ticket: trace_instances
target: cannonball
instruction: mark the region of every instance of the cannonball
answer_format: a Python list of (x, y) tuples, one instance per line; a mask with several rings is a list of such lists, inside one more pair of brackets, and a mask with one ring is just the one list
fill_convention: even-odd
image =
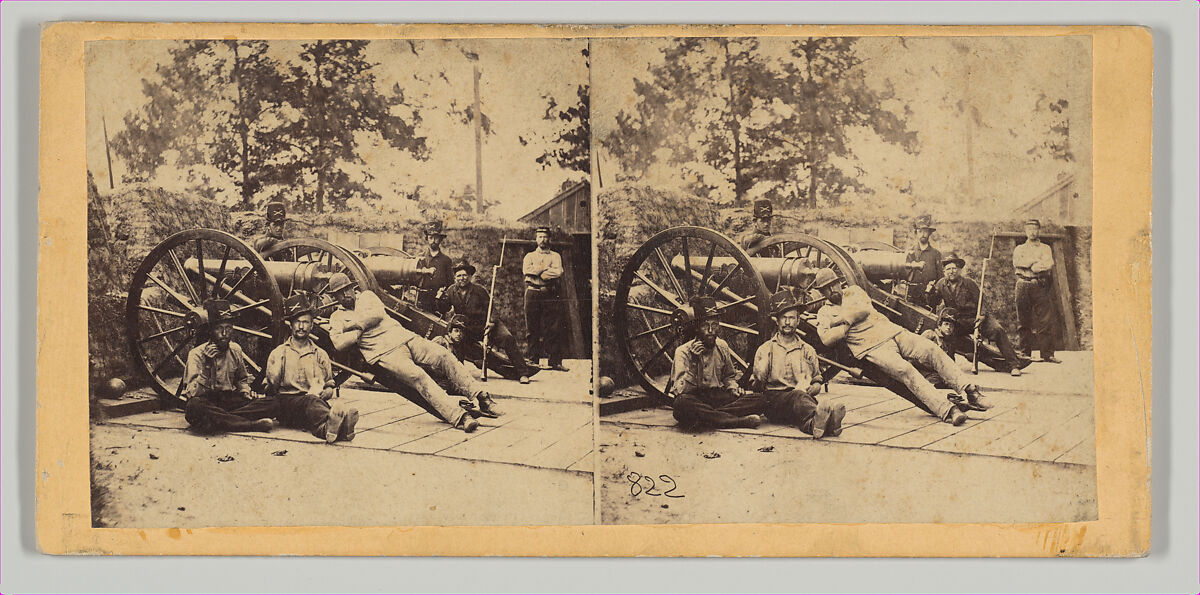
[(602, 376), (599, 381), (599, 394), (603, 397), (612, 393), (615, 388), (615, 384), (612, 378), (607, 376)]
[(105, 392), (108, 399), (117, 398), (123, 395), (127, 389), (126, 383), (121, 378), (112, 378), (105, 383)]

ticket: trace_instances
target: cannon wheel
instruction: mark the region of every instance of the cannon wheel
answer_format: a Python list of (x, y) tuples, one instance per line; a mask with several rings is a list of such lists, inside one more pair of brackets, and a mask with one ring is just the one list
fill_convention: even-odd
[[(227, 233), (209, 229), (194, 229), (177, 233), (156, 246), (143, 260), (131, 279), (126, 305), (126, 325), (132, 358), (145, 372), (166, 407), (180, 405), (188, 350), (208, 338), (209, 327), (203, 303), (209, 299), (228, 299), (237, 315), (233, 338), (244, 350), (249, 368), (256, 374), (256, 383), (262, 379), (262, 365), (270, 351), (284, 336), (281, 314), (283, 297), (278, 286), (266, 269), (262, 259), (243, 241)], [(217, 274), (201, 273), (207, 261), (219, 263)], [(197, 259), (198, 270), (188, 270), (184, 264), (190, 259)], [(226, 266), (234, 260), (250, 264), (236, 269)]]
[[(688, 226), (667, 229), (651, 238), (635, 252), (626, 265), (618, 282), (614, 313), (617, 344), (625, 361), (650, 395), (669, 401), (669, 378), (675, 348), (692, 338), (692, 311), (689, 301), (695, 295), (708, 295), (714, 298), (722, 312), (722, 336), (734, 351), (736, 364), (743, 370), (743, 379), (749, 375), (754, 352), (765, 337), (771, 322), (767, 316), (769, 300), (768, 289), (746, 253), (724, 235), (708, 229)], [(679, 257), (686, 270), (673, 269), (671, 261)], [(718, 258), (727, 264), (718, 267), (713, 261)]]

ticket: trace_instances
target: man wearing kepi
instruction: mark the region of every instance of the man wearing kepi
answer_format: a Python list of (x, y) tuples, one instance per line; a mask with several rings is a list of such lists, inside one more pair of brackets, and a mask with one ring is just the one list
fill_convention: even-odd
[(977, 283), (961, 274), (966, 262), (952, 251), (942, 261), (944, 276), (935, 283), (929, 304), (932, 308), (941, 305), (951, 309), (955, 316), (955, 342), (971, 341), (971, 333), (978, 332), (981, 338), (991, 340), (996, 344), (1005, 360), (1005, 369), (997, 369), (1002, 372), (1009, 372), (1014, 376), (1021, 376), (1021, 363), (1006, 331), (995, 318), (984, 312), (979, 312), (979, 316), (975, 315), (979, 308), (980, 289)]
[[(963, 373), (937, 345), (897, 325), (875, 310), (867, 293), (857, 286), (846, 287), (833, 270), (826, 268), (818, 271), (813, 284), (829, 301), (817, 314), (816, 326), (821, 341), (829, 347), (844, 342), (854, 357), (873, 364), (890, 377), (906, 386), (926, 410), (940, 419), (957, 426), (968, 419), (955, 403), (967, 409), (984, 410), (989, 409), (976, 385), (968, 384)], [(910, 363), (909, 358), (934, 371), (952, 388), (958, 392), (953, 402), (947, 399)], [(965, 401), (958, 395), (966, 395)]]
[(279, 420), (285, 426), (305, 430), (329, 443), (339, 440), (353, 440), (359, 413), (357, 409), (337, 403), (331, 406), (328, 401), (334, 396), (335, 383), (328, 354), (314, 343), (310, 334), (313, 327), (313, 311), (309, 297), (303, 294), (295, 294), (284, 301), (284, 315), (290, 330), (290, 337), (270, 353), (265, 370), (269, 394), (274, 394), (279, 404)]
[(907, 296), (908, 301), (914, 305), (926, 308), (933, 308), (929, 301), (929, 296), (933, 291), (933, 285), (942, 275), (942, 254), (930, 244), (932, 234), (936, 231), (932, 224), (932, 218), (928, 215), (921, 215), (915, 219), (913, 225), (916, 238), (916, 245), (907, 253), (907, 262), (919, 262), (922, 266), (920, 270), (914, 270), (909, 280), (911, 288)]
[(706, 296), (695, 296), (691, 301), (697, 337), (681, 345), (675, 350), (669, 392), (673, 397), (673, 414), (682, 429), (705, 428), (756, 428), (766, 419), (760, 414), (766, 409), (762, 396), (743, 390), (739, 385), (740, 372), (734, 362), (733, 353), (728, 343), (718, 337), (720, 326), (720, 313), (713, 298)]
[(256, 431), (269, 432), (275, 424), (271, 419), (277, 415), (277, 401), (269, 397), (255, 399), (251, 392), (251, 376), (246, 365), (246, 357), (241, 346), (232, 340), (234, 314), (227, 300), (210, 300), (205, 305), (211, 332), (210, 340), (193, 348), (188, 355), (184, 379), (184, 393), (188, 398), (185, 408), (185, 418), (192, 428), (203, 433), (239, 431)]
[(438, 293), (438, 312), (444, 314), (448, 313), (464, 317), (466, 324), (464, 330), (468, 341), (483, 341), (485, 334), (489, 336), (489, 348), (499, 348), (519, 372), (519, 381), (523, 384), (529, 383), (529, 373), (525, 370), (526, 364), (525, 356), (514, 337), (505, 324), (494, 317), (488, 322), (488, 311), (491, 298), (486, 289), (472, 281), (477, 269), (465, 257), (453, 265), (454, 284)]
[(741, 236), (738, 243), (744, 250), (751, 251), (771, 236), (771, 228), (773, 216), (773, 205), (769, 199), (759, 199), (754, 201), (753, 208), (753, 228)]
[(434, 312), (436, 307), (436, 297), (439, 291), (451, 284), (453, 276), (451, 259), (442, 250), (442, 244), (446, 237), (441, 221), (431, 221), (426, 223), (423, 229), (428, 248), (428, 252), (418, 260), (418, 268), (434, 268), (434, 275), (423, 277), (418, 284), (417, 301), (417, 306), (428, 312)]
[(252, 243), (254, 250), (259, 253), (267, 251), (285, 238), (286, 214), (286, 205), (281, 199), (273, 199), (266, 204), (265, 219), (266, 227), (263, 234), (255, 238)]
[(528, 337), (529, 366), (537, 366), (541, 355), (547, 355), (550, 370), (568, 371), (562, 364), (563, 354), (562, 335), (564, 328), (559, 287), (560, 279), (564, 272), (561, 256), (550, 248), (550, 227), (540, 226), (535, 231), (536, 250), (526, 254), (523, 261), (523, 271), (526, 287), (524, 303)]
[[(339, 307), (330, 317), (330, 338), (336, 350), (342, 351), (356, 345), (368, 364), (376, 364), (401, 381), (416, 389), (441, 418), (456, 427), (471, 432), (479, 427), (473, 417), (477, 414), (489, 414), (493, 404), (489, 395), (478, 388), (468, 369), (459, 363), (447, 349), (416, 335), (388, 316), (379, 297), (369, 290), (360, 291), (344, 273), (335, 273), (330, 279), (328, 291), (338, 300)], [(456, 390), (465, 397), (459, 399), (451, 396), (433, 380), (424, 368), (428, 368), (445, 377)]]
[(776, 324), (777, 332), (759, 347), (755, 355), (753, 367), (755, 381), (763, 386), (767, 418), (776, 423), (796, 426), (803, 432), (819, 439), (825, 435), (836, 436), (841, 435), (841, 424), (846, 412), (844, 404), (819, 403), (816, 397), (824, 384), (815, 350), (803, 340), (797, 332), (804, 303), (796, 299), (789, 289), (782, 289), (771, 297), (772, 317)]
[(1015, 247), (1013, 253), (1013, 264), (1016, 271), (1016, 305), (1022, 353), (1029, 357), (1034, 349), (1040, 350), (1043, 361), (1053, 363), (1061, 363), (1053, 356), (1056, 345), (1054, 312), (1050, 290), (1050, 272), (1055, 265), (1051, 248), (1040, 240), (1040, 220), (1030, 219), (1025, 224), (1026, 242)]

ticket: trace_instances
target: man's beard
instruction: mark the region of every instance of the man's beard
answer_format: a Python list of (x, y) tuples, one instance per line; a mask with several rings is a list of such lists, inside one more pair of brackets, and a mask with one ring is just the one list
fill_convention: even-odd
[(835, 293), (831, 293), (828, 297), (829, 303), (836, 305), (840, 305), (842, 302), (843, 294), (839, 292)]
[(717, 337), (713, 335), (700, 334), (699, 339), (702, 345), (703, 345), (707, 348), (711, 348), (715, 346), (715, 344)]
[(779, 326), (779, 333), (784, 337), (790, 339), (796, 337), (796, 327), (789, 327)]

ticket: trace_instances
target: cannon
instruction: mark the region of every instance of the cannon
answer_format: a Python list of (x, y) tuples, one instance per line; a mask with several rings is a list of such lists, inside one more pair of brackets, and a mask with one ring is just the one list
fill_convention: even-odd
[[(742, 369), (744, 382), (750, 377), (752, 359), (758, 346), (775, 331), (769, 312), (769, 295), (782, 288), (789, 288), (799, 297), (807, 297), (810, 313), (819, 308), (823, 299), (811, 286), (818, 269), (831, 268), (841, 280), (865, 289), (876, 309), (901, 326), (916, 333), (937, 326), (937, 315), (903, 299), (903, 282), (918, 263), (907, 263), (906, 255), (895, 247), (877, 242), (843, 247), (803, 233), (776, 234), (747, 253), (721, 233), (702, 227), (682, 226), (665, 230), (650, 238), (629, 258), (618, 281), (613, 313), (616, 349), (647, 393), (661, 402), (669, 402), (669, 379), (675, 347), (692, 338), (694, 317), (689, 304), (694, 295), (712, 295), (722, 313), (722, 335), (733, 350), (735, 363)], [(885, 387), (924, 408), (911, 392), (868, 362), (854, 359), (846, 350), (826, 348), (817, 337), (811, 318), (805, 318), (800, 331), (825, 363), (824, 378), (827, 382), (844, 370)], [(1003, 357), (992, 345), (980, 345), (979, 362), (1003, 369)]]
[[(404, 298), (404, 289), (434, 271), (418, 267), (418, 259), (386, 247), (356, 252), (313, 237), (282, 240), (261, 254), (233, 235), (213, 229), (191, 229), (174, 234), (152, 249), (133, 273), (126, 302), (126, 325), (132, 361), (142, 370), (166, 406), (180, 404), (188, 349), (208, 339), (209, 325), (203, 303), (209, 299), (228, 299), (238, 317), (232, 338), (243, 347), (249, 368), (256, 374), (255, 386), (261, 386), (266, 360), (271, 350), (288, 337), (282, 314), (284, 298), (300, 291), (316, 295), (314, 337), (331, 355), (339, 383), (353, 375), (369, 381), (379, 381), (406, 395), (412, 392), (381, 378), (356, 354), (339, 354), (332, 349), (327, 330), (320, 324), (337, 306), (327, 287), (333, 273), (344, 272), (362, 288), (377, 292), (391, 316), (420, 336), (430, 338), (446, 332), (446, 323), (434, 314), (420, 310)], [(509, 377), (516, 371), (500, 354), (489, 354), (489, 368)]]

